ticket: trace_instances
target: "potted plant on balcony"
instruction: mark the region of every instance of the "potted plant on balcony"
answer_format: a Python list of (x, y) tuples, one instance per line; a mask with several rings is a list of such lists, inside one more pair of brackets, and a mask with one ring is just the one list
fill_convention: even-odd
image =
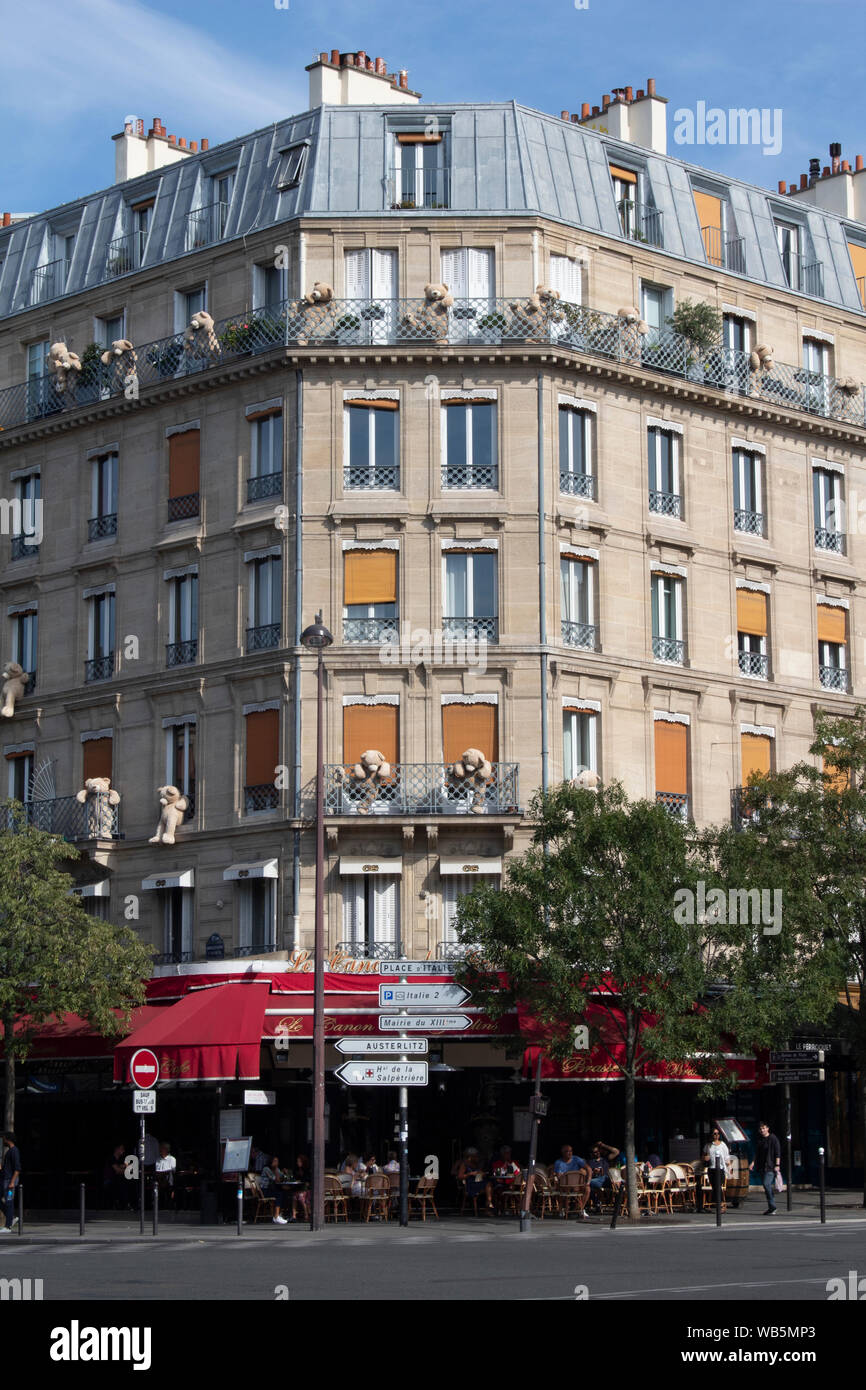
[(499, 309), (482, 316), (477, 323), (480, 336), (488, 343), (499, 343), (508, 328), (508, 320), (505, 314)]
[[(672, 315), (667, 317), (666, 322), (673, 331), (685, 340), (685, 365), (687, 377), (694, 380), (704, 380), (707, 371), (700, 361), (703, 356), (712, 354), (721, 346), (722, 317), (719, 311), (706, 301), (691, 301), (686, 299), (677, 305)], [(716, 363), (709, 363), (709, 371), (715, 375)]]
[(344, 313), (337, 318), (335, 325), (335, 333), (337, 342), (345, 344), (357, 344), (359, 331), (361, 327), (361, 316), (356, 313)]
[(100, 389), (104, 379), (104, 373), (101, 362), (101, 355), (104, 349), (97, 342), (91, 342), (84, 349), (81, 355), (81, 370), (79, 378), (77, 397), (80, 402), (92, 401), (98, 398)]
[(258, 326), (253, 322), (246, 320), (228, 323), (220, 335), (220, 344), (227, 353), (242, 355), (253, 351)]
[(159, 376), (167, 376), (174, 375), (179, 369), (183, 354), (183, 347), (182, 342), (178, 337), (164, 342), (155, 343), (148, 348), (145, 354), (146, 360)]

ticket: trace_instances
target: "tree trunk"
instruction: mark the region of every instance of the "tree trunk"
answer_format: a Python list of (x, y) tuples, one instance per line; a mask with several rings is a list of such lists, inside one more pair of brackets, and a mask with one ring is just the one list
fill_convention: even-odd
[(5, 1095), (4, 1132), (14, 1132), (15, 1108), (15, 1058), (8, 1044), (14, 1033), (14, 1020), (7, 1017), (4, 1021), (4, 1041), (5, 1063), (4, 1071)]
[(636, 1092), (634, 1066), (634, 1058), (636, 1039), (636, 1028), (633, 1012), (628, 1009), (626, 1017), (626, 1067), (624, 1079), (625, 1089), (625, 1136), (624, 1149), (626, 1157), (626, 1187), (629, 1217), (636, 1219), (639, 1217), (639, 1212), (635, 1160), (635, 1126)]
[(861, 1056), (859, 1060), (860, 1096), (861, 1116), (861, 1123), (863, 1134), (864, 1171), (863, 1190), (863, 1207), (866, 1208), (866, 1063), (866, 1058)]

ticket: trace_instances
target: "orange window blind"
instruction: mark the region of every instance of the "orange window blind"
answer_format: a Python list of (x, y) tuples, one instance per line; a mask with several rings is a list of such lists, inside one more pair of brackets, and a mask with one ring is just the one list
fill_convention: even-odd
[(829, 785), (832, 790), (838, 793), (847, 790), (850, 784), (850, 774), (846, 771), (831, 766), (828, 762), (826, 756), (822, 760), (822, 771), (829, 777)]
[(701, 228), (712, 227), (721, 233), (722, 221), (722, 204), (720, 198), (695, 190), (693, 194)]
[(866, 307), (866, 247), (849, 242), (848, 247), (855, 278), (860, 281), (859, 288), (864, 307)]
[(344, 552), (344, 605), (388, 603), (396, 602), (397, 563), (397, 552), (393, 550), (352, 550)]
[(428, 134), (421, 132), (397, 133), (397, 140), (399, 144), (404, 145), (442, 143), (442, 134)]
[(490, 762), (498, 762), (498, 710), (496, 705), (490, 704), (453, 704), (443, 705), (443, 756), (446, 764), (459, 760), (467, 749), (474, 748), (484, 753)]
[(253, 711), (245, 716), (246, 738), (246, 763), (245, 786), (262, 786), (274, 783), (279, 757), (279, 710)]
[(767, 636), (767, 596), (762, 592), (743, 589), (737, 589), (737, 630), (742, 633), (763, 637)]
[(366, 750), (379, 750), (393, 767), (399, 760), (398, 734), (399, 707), (395, 705), (350, 705), (343, 708), (343, 756), (345, 764), (352, 765), (358, 761)]
[(768, 736), (743, 733), (741, 737), (741, 774), (743, 786), (747, 784), (751, 775), (755, 773), (765, 776), (769, 774), (771, 769), (771, 740)]
[(83, 743), (83, 781), (95, 777), (112, 777), (113, 759), (113, 740), (109, 737), (88, 740)]
[(353, 398), (344, 400), (344, 407), (359, 407), (374, 410), (397, 411), (400, 403), (396, 400), (384, 399)]
[(817, 610), (817, 622), (818, 640), (843, 645), (845, 644), (846, 638), (845, 609), (834, 607), (819, 603)]
[(629, 182), (635, 184), (637, 183), (637, 173), (612, 164), (609, 167), (611, 176), (622, 181)]
[(169, 498), (175, 498), (188, 496), (199, 492), (200, 458), (200, 431), (190, 430), (169, 437)]
[(657, 791), (685, 795), (688, 791), (688, 729), (686, 725), (656, 719), (654, 727), (655, 737), (655, 783)]

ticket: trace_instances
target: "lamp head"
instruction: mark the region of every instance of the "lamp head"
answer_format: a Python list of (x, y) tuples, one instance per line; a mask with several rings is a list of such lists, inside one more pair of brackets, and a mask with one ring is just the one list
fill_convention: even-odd
[(333, 644), (333, 636), (323, 623), (321, 611), (316, 616), (315, 622), (304, 630), (300, 639), (301, 644), (310, 649), (320, 649), (328, 647)]

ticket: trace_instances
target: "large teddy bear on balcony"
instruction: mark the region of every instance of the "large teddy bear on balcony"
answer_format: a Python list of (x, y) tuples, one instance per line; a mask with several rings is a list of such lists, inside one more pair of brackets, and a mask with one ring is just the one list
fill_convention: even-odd
[(48, 369), (54, 379), (54, 384), (58, 393), (73, 395), (82, 367), (81, 361), (77, 354), (69, 350), (65, 342), (55, 342), (50, 347), (48, 358)]
[(757, 346), (749, 355), (749, 363), (750, 369), (753, 373), (766, 370), (772, 370), (774, 366), (774, 349), (762, 344)]
[(87, 807), (88, 833), (94, 833), (100, 838), (110, 838), (114, 831), (114, 819), (113, 810), (120, 802), (120, 794), (110, 786), (110, 777), (93, 777), (85, 780), (85, 786), (76, 794), (76, 800)]
[(472, 809), (473, 813), (481, 813), (484, 809), (487, 784), (493, 776), (493, 766), (480, 749), (470, 748), (462, 754), (461, 759), (450, 765), (447, 770), (450, 775), (459, 780), (468, 782), (474, 786)]
[[(361, 755), (359, 761), (354, 764), (348, 773), (342, 773), (344, 781), (351, 775), (358, 787), (357, 803), (360, 814), (368, 814), (371, 805), (378, 795), (380, 784), (391, 776), (391, 765), (380, 750), (366, 750)], [(355, 797), (353, 788), (353, 802)]]
[(17, 662), (9, 661), (3, 671), (2, 698), (3, 702), (0, 714), (5, 717), (13, 717), (17, 703), (24, 698), (27, 683), (29, 676)]
[(104, 367), (111, 368), (110, 379), (112, 388), (125, 386), (128, 382), (136, 377), (137, 356), (132, 343), (128, 340), (115, 340), (101, 355), (100, 360)]
[(190, 356), (198, 358), (217, 357), (220, 352), (220, 344), (214, 329), (214, 320), (207, 311), (201, 310), (193, 315), (185, 332), (183, 340), (184, 351)]
[(157, 789), (161, 810), (160, 818), (155, 836), (150, 838), (149, 843), (175, 844), (175, 831), (184, 819), (184, 814), (188, 807), (188, 802), (176, 786), (168, 785)]
[(455, 302), (447, 284), (432, 282), (424, 286), (425, 303), (420, 309), (411, 311), (403, 318), (403, 326), (409, 337), (419, 337), (440, 341), (446, 340), (448, 331), (448, 312)]

